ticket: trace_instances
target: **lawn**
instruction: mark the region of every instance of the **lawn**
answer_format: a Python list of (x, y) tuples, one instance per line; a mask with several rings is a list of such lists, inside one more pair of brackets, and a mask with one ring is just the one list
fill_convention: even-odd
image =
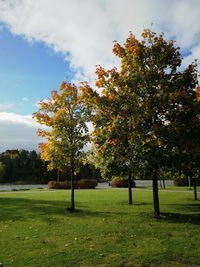
[[(186, 191), (193, 192), (194, 188), (193, 190), (193, 187), (190, 188), (186, 186), (166, 186), (165, 188), (158, 186), (158, 189), (161, 190), (168, 190), (172, 191), (170, 190), (177, 191)], [(137, 187), (140, 189), (145, 189), (150, 190), (148, 189), (152, 190), (152, 186), (147, 186), (149, 187)], [(197, 192), (200, 192), (200, 188), (198, 185), (197, 188)]]
[(152, 214), (152, 191), (136, 190), (133, 194), (134, 205), (128, 206), (127, 201), (127, 191), (123, 189), (97, 189), (95, 190), (77, 190), (75, 196), (78, 211), (74, 214), (70, 213), (66, 210), (70, 196), (70, 191), (50, 191), (46, 192), (38, 191), (34, 192), (30, 191), (19, 193), (0, 193), (0, 261), (5, 267), (10, 266), (14, 267), (33, 266), (135, 266), (190, 266), (200, 263), (200, 233), (199, 229), (200, 219), (200, 201), (193, 201), (193, 195), (189, 192), (160, 192), (160, 199), (162, 215), (160, 219), (154, 218)]
[[(158, 189), (165, 190), (169, 190), (184, 191), (193, 191), (193, 186), (190, 187), (190, 188), (186, 186), (168, 186), (164, 189), (165, 188), (160, 188)], [(196, 187), (197, 191), (200, 191), (200, 187), (198, 186)]]

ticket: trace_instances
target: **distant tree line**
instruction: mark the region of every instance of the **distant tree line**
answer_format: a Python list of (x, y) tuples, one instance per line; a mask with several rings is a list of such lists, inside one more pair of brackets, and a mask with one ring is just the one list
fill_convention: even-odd
[[(64, 171), (53, 170), (49, 171), (47, 168), (48, 162), (43, 161), (40, 156), (36, 151), (28, 151), (23, 149), (21, 150), (7, 150), (0, 154), (0, 183), (22, 183), (24, 184), (37, 183), (41, 184), (46, 183), (51, 180), (57, 180), (62, 181), (70, 179), (70, 173), (68, 169)], [(95, 179), (99, 180), (101, 178), (100, 173), (95, 167), (89, 164), (81, 165), (75, 177), (76, 180), (85, 179)]]

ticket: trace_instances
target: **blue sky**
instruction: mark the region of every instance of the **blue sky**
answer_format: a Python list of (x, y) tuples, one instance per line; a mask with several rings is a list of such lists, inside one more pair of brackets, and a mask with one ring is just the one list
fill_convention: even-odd
[(49, 97), (51, 90), (56, 90), (63, 80), (71, 81), (78, 85), (80, 81), (88, 80), (92, 86), (95, 80), (95, 66), (99, 64), (107, 69), (115, 66), (119, 67), (119, 62), (112, 54), (113, 39), (123, 44), (130, 31), (138, 38), (144, 28), (150, 28), (158, 33), (164, 32), (167, 40), (176, 39), (176, 45), (180, 46), (184, 58), (182, 66), (184, 68), (194, 60), (200, 58), (200, 26), (199, 22), (200, 6), (200, 0), (128, 0), (124, 1), (118, 0), (55, 0), (39, 0), (0, 0), (0, 130), (0, 150), (22, 148), (29, 149), (37, 149), (39, 140), (36, 136), (36, 130), (39, 126), (32, 118), (31, 114), (37, 110), (36, 102)]
[(36, 104), (39, 100), (44, 99), (50, 96), (50, 91), (58, 88), (60, 83), (64, 80), (71, 80), (73, 77), (73, 73), (69, 68), (68, 62), (64, 60), (65, 57), (63, 53), (59, 52), (55, 52), (52, 48), (43, 42), (39, 41), (35, 42), (29, 42), (22, 37), (23, 36), (14, 35), (9, 31), (7, 27), (2, 27), (0, 34), (0, 87), (2, 110), (4, 105), (5, 109), (20, 114), (30, 114), (37, 109)]

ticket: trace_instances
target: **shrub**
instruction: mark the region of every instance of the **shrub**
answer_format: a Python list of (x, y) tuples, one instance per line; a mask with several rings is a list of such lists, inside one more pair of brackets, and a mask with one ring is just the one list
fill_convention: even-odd
[[(174, 185), (177, 186), (189, 186), (188, 178), (185, 177), (183, 178), (178, 177), (174, 179)], [(200, 184), (200, 178), (193, 178), (196, 179), (196, 185), (199, 186)], [(191, 180), (191, 186), (195, 185), (194, 184), (194, 182), (192, 178)]]
[(70, 189), (70, 183), (68, 182), (61, 182), (53, 181), (49, 181), (48, 184), (48, 188), (51, 189)]
[[(94, 189), (97, 185), (97, 180), (83, 179), (79, 180), (81, 181), (75, 182), (74, 183), (74, 188), (76, 189), (80, 188), (81, 189)], [(65, 182), (49, 181), (48, 184), (48, 188), (51, 189), (70, 189), (71, 187), (71, 186), (70, 182), (66, 181)]]
[(91, 179), (80, 179), (82, 180), (78, 181), (78, 188), (83, 189), (94, 189), (97, 185), (97, 180)]
[[(114, 178), (113, 178), (111, 183), (112, 187), (117, 187), (124, 188), (128, 187), (128, 179), (124, 178), (116, 177)], [(136, 181), (132, 180), (132, 187), (135, 187), (135, 182)]]
[(174, 184), (176, 186), (188, 186), (189, 184), (188, 183), (188, 179), (187, 178), (183, 178), (177, 177), (176, 179), (175, 177)]

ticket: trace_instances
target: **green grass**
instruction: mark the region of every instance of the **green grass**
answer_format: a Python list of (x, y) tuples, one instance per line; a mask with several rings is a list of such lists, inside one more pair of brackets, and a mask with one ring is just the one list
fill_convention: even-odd
[[(161, 188), (159, 185), (158, 188), (160, 190), (168, 190), (172, 191), (170, 190), (177, 191), (186, 191), (193, 192), (193, 187), (190, 188), (186, 186), (166, 186), (165, 188)], [(147, 186), (149, 187), (139, 187), (137, 188), (152, 190), (152, 186)], [(198, 185), (197, 187), (197, 191), (200, 192), (200, 188)]]
[(193, 201), (191, 193), (160, 192), (160, 200), (162, 215), (160, 219), (152, 217), (152, 191), (136, 190), (133, 194), (134, 205), (127, 205), (127, 190), (122, 189), (100, 190), (77, 190), (75, 196), (78, 211), (74, 214), (67, 212), (66, 207), (69, 206), (70, 192), (64, 191), (5, 193), (0, 193), (0, 262), (5, 266), (19, 267), (28, 266), (132, 266), (190, 266), (200, 263), (200, 201)]
[[(165, 188), (158, 188), (160, 189), (165, 190), (169, 190), (184, 191), (193, 191), (193, 187), (190, 188), (186, 186), (168, 186), (164, 189)], [(200, 187), (198, 185), (197, 190), (198, 191), (200, 191)]]

